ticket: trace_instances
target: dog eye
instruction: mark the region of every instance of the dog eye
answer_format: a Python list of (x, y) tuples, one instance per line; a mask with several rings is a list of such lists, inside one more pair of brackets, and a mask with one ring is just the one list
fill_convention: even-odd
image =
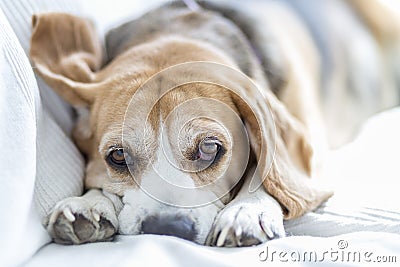
[(198, 158), (202, 160), (209, 161), (214, 160), (216, 156), (220, 150), (222, 145), (220, 141), (215, 138), (209, 137), (202, 140), (199, 145), (198, 156)]
[(124, 169), (128, 166), (127, 165), (123, 148), (111, 148), (106, 158), (107, 163), (112, 167), (118, 169)]

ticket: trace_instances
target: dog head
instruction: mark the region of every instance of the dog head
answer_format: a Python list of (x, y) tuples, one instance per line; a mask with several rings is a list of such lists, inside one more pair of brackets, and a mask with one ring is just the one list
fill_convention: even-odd
[(296, 217), (313, 208), (330, 195), (325, 192), (317, 190), (307, 178), (311, 176), (312, 150), (303, 128), (267, 88), (258, 89), (254, 83), (237, 69), (236, 65), (223, 51), (204, 42), (173, 36), (162, 37), (127, 49), (104, 66), (101, 44), (90, 22), (67, 14), (48, 13), (36, 16), (32, 19), (34, 28), (31, 44), (31, 58), (38, 72), (53, 89), (79, 110), (88, 110), (80, 114), (73, 136), (77, 145), (88, 158), (85, 183), (88, 188), (99, 188), (124, 198), (125, 208), (120, 212), (119, 220), (130, 223), (121, 224), (121, 232), (130, 234), (149, 233), (167, 233), (204, 243), (216, 215), (231, 199), (243, 180), (259, 176), (266, 190), (279, 201), (287, 218)]

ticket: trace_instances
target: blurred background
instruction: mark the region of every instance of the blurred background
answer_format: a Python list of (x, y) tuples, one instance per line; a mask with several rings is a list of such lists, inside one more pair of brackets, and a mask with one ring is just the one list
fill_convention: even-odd
[[(81, 2), (80, 4), (84, 6), (86, 11), (88, 11), (88, 15), (99, 18), (102, 18), (102, 20), (96, 20), (96, 24), (98, 25), (99, 29), (105, 30), (109, 29), (113, 25), (118, 25), (118, 22), (122, 22), (139, 15), (148, 10), (164, 2), (168, 2), (165, 0), (115, 0), (71, 0)], [(368, 1), (378, 1), (383, 3), (392, 9), (400, 14), (400, 1), (396, 0), (365, 0)], [(213, 0), (216, 1), (221, 1), (219, 0)]]
[[(151, 9), (159, 5), (164, 2), (168, 2), (165, 0), (110, 0), (72, 0), (75, 1), (80, 1), (88, 15), (93, 18), (97, 18), (95, 19), (96, 24), (100, 31), (106, 31), (112, 27), (117, 26), (121, 23), (138, 16)], [(101, 20), (97, 19), (102, 18)]]

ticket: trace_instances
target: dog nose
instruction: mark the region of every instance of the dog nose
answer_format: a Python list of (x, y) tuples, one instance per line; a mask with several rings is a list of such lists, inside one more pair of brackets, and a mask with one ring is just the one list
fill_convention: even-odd
[(190, 218), (186, 216), (174, 214), (175, 215), (152, 215), (146, 218), (142, 223), (141, 229), (141, 233), (146, 234), (168, 235), (173, 236), (179, 237), (187, 240), (194, 241), (196, 235), (195, 222)]

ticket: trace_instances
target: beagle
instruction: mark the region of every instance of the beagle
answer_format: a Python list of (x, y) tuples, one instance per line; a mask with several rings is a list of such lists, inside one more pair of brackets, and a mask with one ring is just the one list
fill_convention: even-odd
[(68, 198), (58, 203), (49, 216), (46, 228), (56, 243), (71, 244), (111, 240), (115, 234), (157, 234), (177, 236), (201, 244), (226, 247), (249, 246), (285, 236), (283, 221), (298, 217), (314, 209), (331, 196), (332, 192), (323, 188), (314, 180), (329, 139), (331, 145), (337, 145), (348, 139), (355, 126), (371, 113), (397, 104), (399, 100), (393, 65), (387, 63), (398, 50), (394, 46), (387, 48), (398, 36), (398, 28), (389, 31), (376, 17), (391, 12), (375, 2), (360, 0), (329, 0), (323, 1), (287, 0), (282, 1), (204, 1), (188, 5), (180, 1), (168, 3), (112, 30), (107, 34), (105, 51), (92, 23), (86, 19), (62, 13), (47, 13), (34, 15), (30, 55), (37, 72), (48, 84), (77, 110), (78, 117), (73, 136), (77, 146), (87, 157), (85, 184), (87, 191), (83, 196)]

